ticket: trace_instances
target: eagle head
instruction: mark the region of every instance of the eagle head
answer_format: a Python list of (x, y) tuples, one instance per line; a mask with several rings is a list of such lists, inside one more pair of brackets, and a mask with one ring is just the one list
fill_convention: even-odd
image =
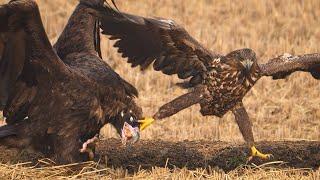
[(226, 55), (227, 58), (236, 60), (240, 62), (242, 64), (243, 68), (250, 70), (252, 68), (253, 64), (257, 63), (256, 55), (254, 51), (252, 49), (244, 48), (246, 49), (241, 49), (233, 51)]
[(131, 109), (130, 108), (124, 109), (115, 117), (109, 122), (116, 128), (116, 129), (118, 133), (121, 137), (122, 143), (125, 145), (131, 145), (138, 141), (140, 137), (140, 131), (142, 131), (143, 130), (153, 122), (153, 118), (141, 118), (142, 114), (142, 109), (136, 106)]
[(241, 71), (246, 78), (251, 82), (250, 84), (255, 82), (259, 78), (259, 74), (260, 70), (258, 65), (256, 56), (255, 52), (252, 49), (246, 48), (242, 49), (241, 49), (233, 51), (226, 55), (227, 58), (235, 60), (236, 63), (239, 71)]

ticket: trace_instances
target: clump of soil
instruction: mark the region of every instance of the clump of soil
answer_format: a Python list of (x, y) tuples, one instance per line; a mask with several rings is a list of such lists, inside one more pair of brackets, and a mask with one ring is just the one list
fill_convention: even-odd
[(273, 161), (283, 161), (283, 163), (274, 163), (273, 165), (278, 167), (311, 168), (318, 168), (320, 165), (320, 142), (301, 141), (293, 142), (286, 141), (280, 142), (261, 142), (257, 143), (257, 148), (265, 153), (271, 153), (274, 157), (269, 160), (261, 160), (256, 158), (249, 162), (246, 162), (250, 152), (245, 145), (233, 145), (229, 143), (217, 141), (193, 141), (171, 142), (156, 140), (149, 140), (141, 141), (133, 146), (128, 148), (122, 146), (118, 139), (110, 139), (99, 143), (98, 152), (100, 156), (109, 166), (126, 168), (130, 171), (136, 171), (138, 168), (149, 169), (155, 166), (172, 168), (177, 167), (181, 168), (184, 167), (191, 169), (211, 167), (217, 167), (226, 171), (232, 170), (240, 166), (246, 165), (248, 163), (258, 165)]
[[(155, 166), (159, 167), (178, 168), (186, 167), (190, 169), (214, 167), (228, 171), (235, 169), (240, 166), (246, 165), (249, 151), (245, 145), (237, 145), (219, 141), (192, 141), (172, 142), (157, 140), (143, 140), (130, 147), (124, 147), (118, 139), (108, 139), (99, 142), (96, 149), (96, 154), (101, 160), (100, 162), (110, 167), (121, 167), (130, 171), (134, 172), (140, 169), (150, 169)], [(254, 159), (248, 163), (258, 165), (273, 161), (284, 161), (281, 163), (270, 163), (278, 168), (285, 168), (289, 167), (298, 168), (310, 168), (314, 169), (320, 167), (320, 142), (314, 141), (297, 141), (295, 142), (287, 141), (281, 142), (261, 142), (257, 143), (257, 148), (263, 152), (273, 154), (273, 159), (267, 161), (263, 161), (259, 159)], [(36, 163), (38, 158), (44, 158), (40, 154), (8, 149), (0, 145), (0, 161), (3, 163), (14, 163), (30, 161)]]

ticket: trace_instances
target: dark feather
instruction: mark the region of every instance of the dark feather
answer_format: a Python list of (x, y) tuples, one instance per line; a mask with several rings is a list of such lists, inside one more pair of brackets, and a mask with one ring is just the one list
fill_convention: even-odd
[(310, 71), (313, 77), (317, 79), (320, 79), (320, 65), (315, 65), (317, 66), (312, 66), (314, 67), (310, 68)]
[(98, 54), (100, 58), (102, 58), (101, 47), (100, 32), (100, 23), (97, 19), (95, 22), (94, 31), (94, 43), (95, 49)]
[(10, 125), (3, 125), (5, 126), (0, 126), (0, 138), (8, 137), (9, 136), (16, 135), (17, 131), (18, 130), (14, 127), (16, 126)]

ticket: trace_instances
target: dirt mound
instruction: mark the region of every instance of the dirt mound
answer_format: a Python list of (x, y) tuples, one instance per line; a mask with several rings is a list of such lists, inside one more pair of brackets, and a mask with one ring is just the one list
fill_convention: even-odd
[[(177, 167), (181, 168), (186, 167), (189, 169), (203, 168), (211, 166), (220, 168), (226, 171), (229, 171), (246, 164), (249, 151), (245, 145), (236, 145), (224, 142), (197, 141), (169, 142), (156, 140), (152, 141), (141, 141), (132, 147), (128, 148), (123, 147), (118, 140), (110, 139), (99, 143), (97, 151), (103, 160), (110, 166), (127, 168), (130, 171), (136, 171), (138, 168), (149, 169), (155, 166), (172, 168)], [(283, 163), (276, 163), (276, 167), (312, 168), (316, 168), (320, 166), (320, 142), (301, 141), (293, 142), (284, 141), (282, 142), (261, 142), (257, 143), (257, 148), (263, 152), (273, 154), (274, 158), (269, 161), (283, 161)], [(249, 162), (258, 165), (269, 162), (255, 159)]]
[[(217, 141), (213, 142), (207, 141), (192, 141), (172, 142), (157, 140), (143, 140), (131, 147), (125, 147), (120, 143), (119, 139), (108, 139), (99, 142), (96, 151), (97, 155), (101, 158), (101, 162), (110, 167), (121, 167), (131, 172), (135, 172), (139, 169), (150, 169), (156, 166), (158, 167), (179, 168), (187, 167), (189, 169), (212, 167), (217, 167), (226, 171), (232, 170), (240, 166), (246, 165), (249, 151), (245, 145), (237, 145), (229, 143)], [(284, 161), (281, 163), (271, 163), (278, 168), (285, 168), (289, 167), (300, 168), (310, 168), (314, 169), (320, 167), (320, 142), (316, 141), (284, 141), (282, 142), (261, 142), (257, 143), (257, 148), (266, 153), (272, 153), (275, 157), (269, 161)], [(14, 163), (30, 161), (37, 162), (37, 158), (44, 158), (41, 155), (24, 151), (13, 150), (0, 146), (0, 161), (3, 163)], [(255, 159), (251, 163), (258, 165), (269, 162)]]

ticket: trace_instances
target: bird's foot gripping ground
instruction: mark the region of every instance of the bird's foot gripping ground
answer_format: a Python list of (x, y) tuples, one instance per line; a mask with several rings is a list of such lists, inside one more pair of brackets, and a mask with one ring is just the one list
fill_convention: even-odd
[(261, 158), (263, 160), (269, 160), (273, 158), (273, 155), (271, 154), (266, 154), (262, 153), (254, 146), (252, 146), (251, 149), (251, 156), (249, 157), (247, 162), (250, 162), (254, 157)]

